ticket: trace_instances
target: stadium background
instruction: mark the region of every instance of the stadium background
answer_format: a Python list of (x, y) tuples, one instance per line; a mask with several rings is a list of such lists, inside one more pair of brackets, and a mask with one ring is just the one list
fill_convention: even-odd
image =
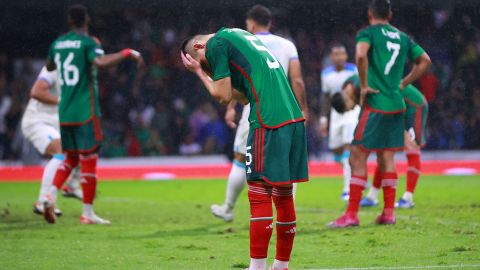
[[(317, 157), (327, 150), (317, 132), (320, 90), (320, 72), (328, 63), (328, 50), (330, 42), (337, 41), (346, 44), (352, 61), (355, 32), (366, 24), (366, 1), (355, 1), (356, 8), (352, 8), (352, 1), (221, 1), (185, 1), (83, 1), (89, 8), (92, 18), (91, 33), (101, 39), (106, 52), (113, 52), (125, 47), (131, 47), (143, 52), (147, 65), (146, 69), (137, 72), (132, 63), (125, 63), (114, 69), (100, 71), (99, 80), (105, 139), (101, 155), (106, 157), (183, 155), (204, 154), (230, 154), (234, 132), (226, 127), (223, 120), (224, 109), (211, 99), (195, 76), (184, 69), (178, 55), (179, 43), (190, 34), (198, 32), (214, 32), (221, 26), (244, 28), (244, 13), (255, 3), (263, 3), (272, 9), (274, 16), (273, 32), (292, 39), (298, 47), (307, 89), (310, 114), (308, 129), (309, 151), (312, 157)], [(428, 51), (433, 61), (432, 70), (416, 83), (430, 103), (427, 150), (480, 149), (480, 36), (479, 21), (480, 7), (477, 1), (395, 1), (393, 24), (410, 34)], [(40, 157), (22, 136), (19, 123), (29, 96), (29, 90), (44, 62), (50, 41), (67, 30), (64, 10), (73, 1), (49, 1), (47, 6), (41, 1), (27, 1), (9, 1), (1, 4), (0, 12), (0, 106), (4, 106), (1, 100), (11, 99), (11, 106), (0, 108), (0, 140), (0, 158), (5, 161), (22, 161), (28, 165), (40, 162)]]

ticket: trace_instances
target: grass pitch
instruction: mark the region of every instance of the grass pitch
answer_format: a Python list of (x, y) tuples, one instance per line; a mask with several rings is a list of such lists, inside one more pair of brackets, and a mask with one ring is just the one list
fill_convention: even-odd
[[(223, 202), (225, 182), (216, 180), (178, 181), (146, 182), (142, 181), (120, 182), (100, 182), (96, 210), (98, 214), (113, 221), (111, 226), (88, 226), (79, 224), (81, 205), (78, 200), (59, 198), (59, 205), (65, 214), (53, 225), (48, 224), (39, 216), (33, 214), (31, 209), (39, 187), (39, 183), (0, 183), (0, 269), (242, 269), (248, 266), (249, 258), (248, 239), (249, 213), (246, 192), (240, 197), (234, 222), (227, 223), (212, 217), (209, 208), (211, 203)], [(309, 183), (299, 184), (296, 201), (297, 211), (298, 231), (292, 256), (291, 269), (319, 269), (368, 267), (372, 269), (387, 269), (391, 267), (420, 267), (457, 269), (462, 265), (471, 265), (461, 269), (479, 268), (480, 262), (480, 176), (458, 176), (442, 177), (422, 176), (417, 190), (414, 210), (397, 210), (397, 226), (376, 226), (371, 224), (381, 208), (360, 210), (361, 227), (341, 230), (329, 230), (324, 225), (340, 215), (346, 206), (339, 199), (342, 182), (337, 178), (312, 179)], [(273, 260), (275, 247), (271, 244), (269, 262)], [(402, 178), (398, 193), (402, 193), (405, 185)]]

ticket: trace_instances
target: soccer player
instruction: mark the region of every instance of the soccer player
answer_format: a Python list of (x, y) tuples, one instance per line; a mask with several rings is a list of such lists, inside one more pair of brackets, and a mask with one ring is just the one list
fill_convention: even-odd
[[(302, 110), (304, 117), (308, 119), (308, 111), (305, 90), (305, 85), (302, 76), (300, 63), (297, 50), (295, 46), (291, 41), (271, 33), (270, 30), (272, 22), (270, 10), (264, 6), (260, 5), (254, 5), (247, 13), (246, 25), (249, 32), (255, 34), (264, 44), (276, 58), (289, 78), (292, 89)], [(246, 182), (245, 158), (249, 126), (248, 118), (250, 113), (250, 105), (243, 106), (243, 111), (238, 125), (234, 142), (234, 161), (227, 181), (226, 196), (224, 204), (220, 205), (215, 204), (211, 206), (211, 211), (213, 215), (222, 219), (228, 222), (233, 220), (233, 210), (239, 195), (243, 189)], [(235, 108), (236, 102), (231, 102), (228, 106), (225, 116), (226, 124), (232, 128), (236, 128), (235, 118), (236, 112)], [(296, 184), (294, 184), (294, 195)]]
[(339, 93), (344, 82), (351, 76), (357, 73), (356, 66), (351, 63), (347, 63), (348, 55), (345, 47), (340, 44), (333, 44), (330, 50), (330, 58), (333, 64), (325, 68), (321, 73), (322, 91), (322, 101), (320, 123), (320, 135), (325, 138), (328, 132), (328, 145), (334, 155), (334, 160), (342, 166), (343, 172), (344, 184), (341, 199), (345, 201), (349, 200), (349, 188), (351, 171), (349, 161), (349, 147), (353, 139), (353, 132), (358, 121), (358, 117), (360, 112), (360, 107), (356, 106), (353, 110), (340, 114), (331, 108), (331, 98), (335, 93)]
[[(397, 202), (395, 206), (401, 208), (412, 208), (414, 205), (413, 196), (420, 174), (421, 161), (420, 156), (420, 149), (425, 143), (425, 130), (428, 112), (428, 104), (425, 98), (419, 90), (412, 85), (407, 85), (402, 92), (403, 97), (406, 105), (405, 120), (404, 142), (408, 165), (406, 190), (401, 199)], [(359, 101), (360, 91), (359, 76), (352, 76), (345, 83), (341, 94), (337, 94), (332, 98), (336, 100), (336, 105), (335, 110), (341, 112), (351, 110)], [(374, 175), (373, 184), (369, 191), (368, 195), (362, 199), (360, 206), (367, 207), (378, 205), (378, 194), (381, 184), (380, 170), (377, 168)]]
[(55, 222), (54, 208), (56, 203), (58, 191), (69, 176), (73, 167), (81, 164), (81, 184), (83, 192), (83, 212), (80, 218), (81, 224), (110, 224), (110, 222), (97, 216), (93, 209), (93, 201), (95, 196), (97, 179), (96, 175), (97, 155), (101, 142), (102, 136), (100, 124), (100, 114), (97, 79), (97, 68), (113, 66), (126, 59), (133, 59), (140, 65), (143, 61), (139, 53), (129, 48), (117, 53), (105, 55), (98, 40), (88, 35), (89, 16), (85, 7), (80, 5), (73, 5), (68, 10), (68, 21), (71, 31), (57, 38), (51, 45), (48, 53), (47, 70), (52, 71), (56, 69), (60, 77), (61, 96), (59, 104), (59, 117), (62, 149), (67, 153), (65, 159), (57, 170), (54, 178), (53, 185), (48, 192), (45, 206), (44, 217), (50, 224)]
[[(369, 154), (373, 151), (377, 153), (377, 161), (384, 194), (384, 210), (375, 220), (376, 224), (395, 224), (394, 208), (396, 191), (398, 179), (395, 169), (394, 157), (395, 151), (404, 149), (404, 113), (406, 108), (401, 92), (405, 86), (410, 84), (420, 77), (428, 68), (431, 63), (429, 55), (407, 35), (389, 24), (392, 15), (390, 0), (372, 0), (369, 7), (368, 13), (370, 25), (359, 32), (356, 38), (356, 62), (359, 74), (361, 91), (360, 102), (363, 106), (358, 124), (356, 128), (351, 149), (350, 163), (352, 170), (350, 185), (350, 196), (347, 209), (344, 215), (329, 224), (330, 227), (339, 228), (359, 225), (358, 210), (363, 191), (367, 182), (367, 172), (366, 167)], [(412, 70), (402, 79), (407, 58), (414, 62)]]
[(272, 270), (287, 270), (296, 230), (296, 218), (291, 183), (308, 181), (307, 151), (304, 118), (284, 71), (276, 58), (255, 35), (240, 29), (221, 28), (216, 34), (198, 35), (188, 39), (183, 43), (181, 57), (186, 68), (196, 74), (201, 80), (211, 95), (222, 104), (227, 105), (234, 99), (239, 100), (243, 104), (250, 103), (251, 111), (249, 115), (250, 127), (246, 151), (246, 171), (249, 190), (248, 195), (251, 211), (250, 234), (250, 270), (266, 270), (266, 259), (273, 226), (272, 200), (275, 206), (277, 214), (276, 227), (277, 234), (276, 255)]
[[(48, 72), (44, 66), (31, 90), (31, 96), (22, 119), (21, 126), (24, 135), (42, 155), (50, 157), (46, 165), (43, 173), (40, 191), (38, 199), (33, 208), (33, 212), (37, 214), (44, 214), (44, 209), (45, 195), (52, 182), (57, 168), (62, 162), (64, 158), (61, 148), (58, 115), (58, 98), (59, 94), (58, 75), (56, 71)], [(82, 193), (79, 187), (79, 171), (76, 167), (71, 178), (63, 188), (63, 195), (66, 197), (75, 197), (82, 200)], [(59, 209), (55, 209), (55, 213), (58, 217), (62, 214)]]

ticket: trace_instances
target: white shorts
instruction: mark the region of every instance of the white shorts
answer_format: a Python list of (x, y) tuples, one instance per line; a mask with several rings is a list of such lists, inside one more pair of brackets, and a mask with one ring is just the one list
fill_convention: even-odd
[(53, 140), (61, 138), (60, 137), (58, 118), (58, 115), (46, 117), (37, 117), (33, 115), (27, 111), (23, 116), (21, 126), (23, 134), (34, 146), (41, 154), (46, 154), (47, 147)]
[(329, 149), (336, 149), (341, 147), (345, 145), (349, 145), (353, 141), (355, 128), (358, 122), (359, 115), (361, 110), (360, 106), (356, 105), (353, 109), (342, 114), (339, 113), (332, 109), (330, 114), (329, 139)]
[(249, 123), (250, 105), (245, 105), (243, 109), (242, 115), (240, 121), (239, 121), (236, 133), (234, 143), (234, 149), (233, 149), (235, 153), (239, 153), (245, 155), (246, 153), (246, 148), (249, 131)]

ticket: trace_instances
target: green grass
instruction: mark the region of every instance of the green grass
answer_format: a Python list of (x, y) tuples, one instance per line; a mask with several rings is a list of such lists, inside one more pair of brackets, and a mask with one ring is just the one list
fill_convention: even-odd
[[(248, 204), (245, 191), (239, 201), (234, 222), (226, 224), (210, 215), (209, 204), (223, 201), (225, 182), (216, 180), (199, 181), (127, 182), (100, 182), (96, 210), (102, 216), (111, 219), (113, 226), (85, 226), (78, 223), (81, 207), (80, 202), (72, 199), (60, 199), (60, 206), (64, 214), (55, 225), (46, 224), (42, 218), (31, 213), (31, 207), (37, 195), (39, 183), (0, 183), (0, 269), (241, 269), (246, 267), (249, 261), (248, 236)], [(480, 265), (480, 176), (430, 177), (425, 176), (420, 180), (415, 200), (417, 205), (413, 210), (397, 210), (397, 225), (384, 227), (370, 224), (381, 209), (363, 209), (360, 214), (362, 227), (342, 230), (328, 230), (324, 225), (341, 214), (345, 205), (338, 200), (342, 182), (334, 178), (315, 179), (308, 183), (299, 185), (297, 196), (297, 211), (298, 231), (292, 256), (291, 269), (366, 267), (411, 266), (443, 266), (464, 264)], [(274, 255), (274, 246), (270, 245), (270, 263)], [(403, 192), (405, 182), (401, 181), (399, 191)]]

